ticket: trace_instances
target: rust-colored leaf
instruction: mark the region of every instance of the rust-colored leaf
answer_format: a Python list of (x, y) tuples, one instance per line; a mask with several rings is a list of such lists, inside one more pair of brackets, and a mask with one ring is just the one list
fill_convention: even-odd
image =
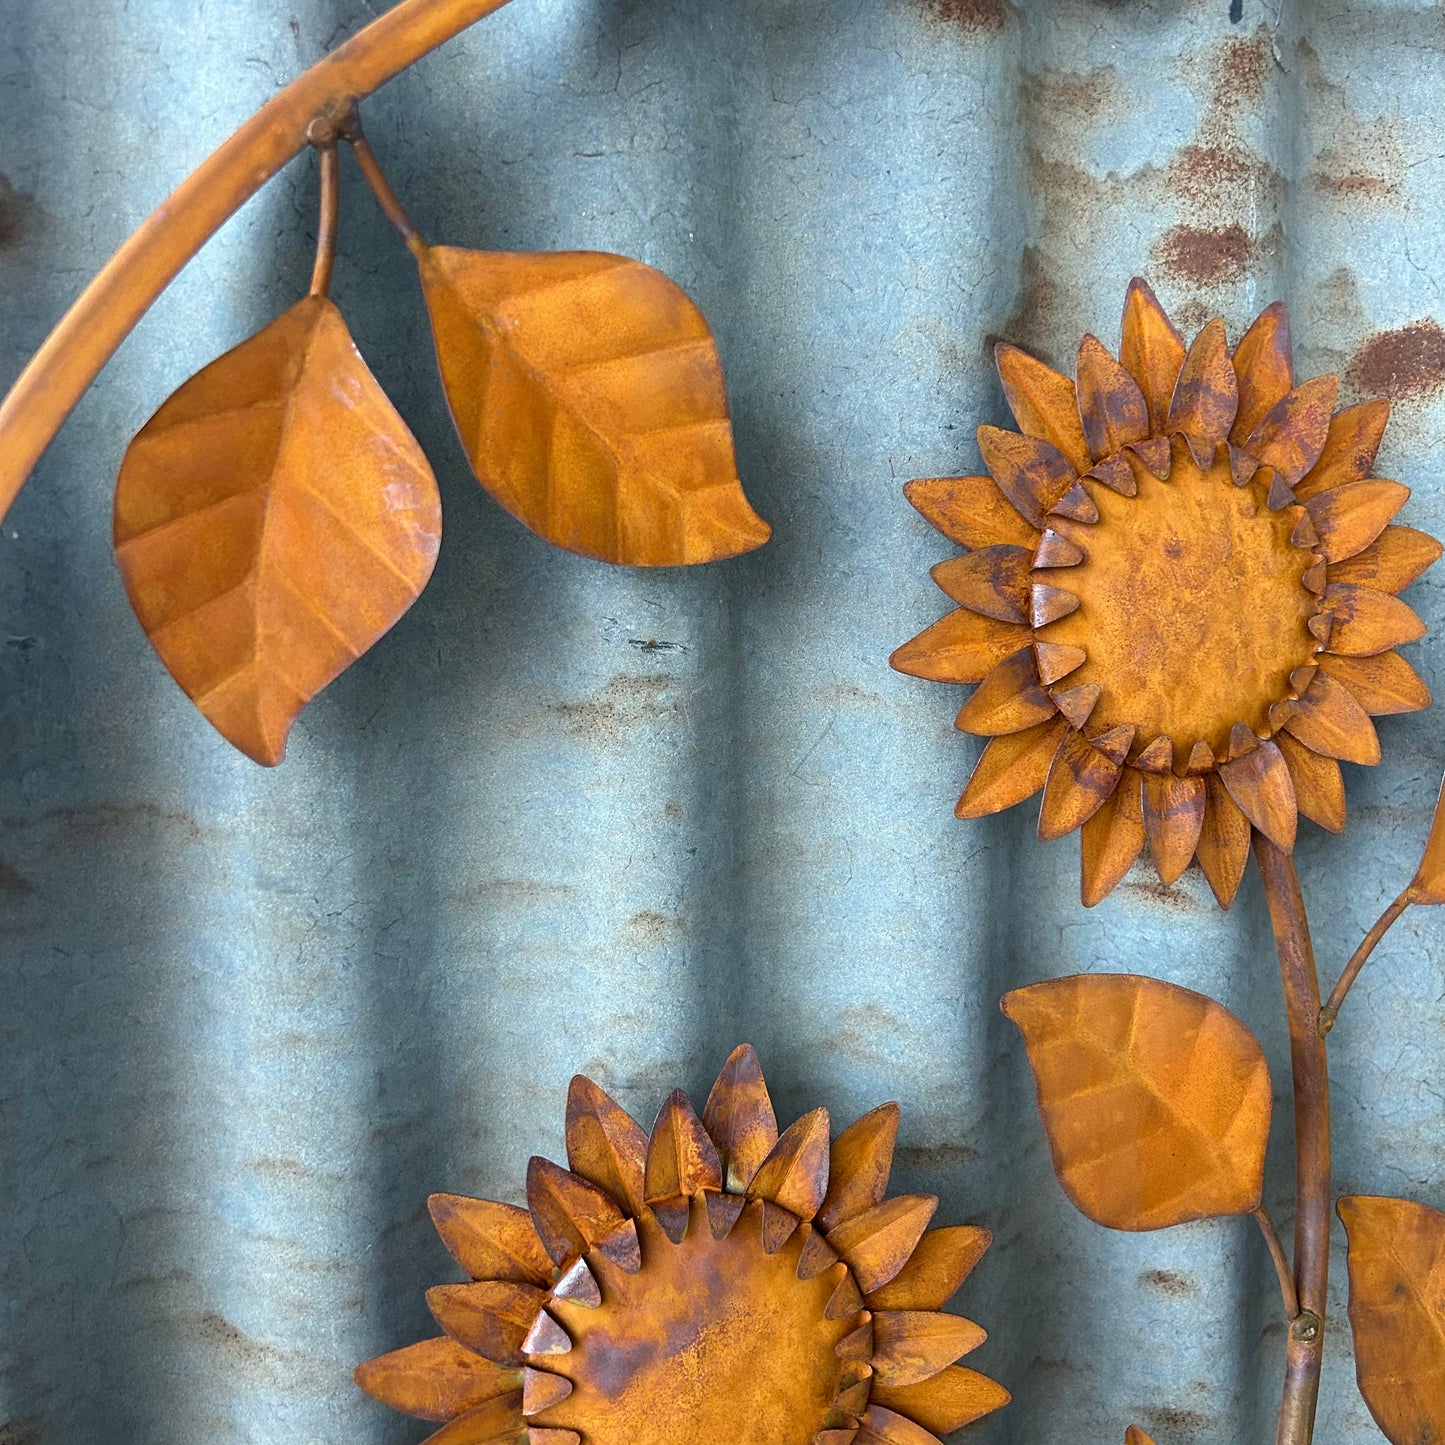
[(114, 538), (121, 577), (135, 612), (166, 667), (216, 729), (247, 756), (267, 766), (281, 762), (291, 725), (309, 700), (389, 630), (421, 593), (436, 561), (442, 521), (436, 484), (423, 453), (365, 365), (333, 303), (312, 295), (189, 380), (148, 421), (127, 450), (116, 485)]
[(1185, 358), (1170, 405), (1168, 428), (1185, 434), (1200, 466), (1206, 468), (1212, 466), (1216, 447), (1227, 438), (1236, 414), (1238, 398), (1237, 380), (1227, 352), (1223, 322), (1216, 317), (1197, 335)]
[(1432, 699), (1430, 692), (1412, 666), (1395, 651), (1357, 657), (1345, 657), (1326, 653), (1318, 658), (1320, 669), (1347, 687), (1368, 714), (1374, 716), (1393, 715), (1421, 710), (1430, 706)]
[(1382, 652), (1422, 637), (1426, 630), (1423, 623), (1410, 607), (1396, 597), (1356, 584), (1331, 582), (1324, 593), (1323, 606), (1332, 621), (1327, 650), (1344, 655), (1357, 656)]
[(1206, 811), (1196, 850), (1200, 866), (1219, 904), (1226, 909), (1231, 906), (1247, 866), (1251, 842), (1251, 825), (1232, 798), (1217, 773), (1205, 775)]
[(909, 1260), (892, 1280), (868, 1295), (868, 1308), (879, 1310), (941, 1310), (958, 1290), (989, 1246), (992, 1236), (988, 1230), (975, 1226), (962, 1225), (931, 1230), (923, 1235)]
[(872, 1294), (897, 1276), (916, 1247), (937, 1207), (936, 1196), (905, 1195), (891, 1198), (845, 1221), (829, 1232), (829, 1242), (850, 1267), (860, 1289), (866, 1294)]
[(521, 1378), (516, 1370), (502, 1367), (477, 1355), (447, 1335), (422, 1341), (364, 1362), (353, 1371), (356, 1384), (367, 1394), (396, 1410), (423, 1420), (444, 1421), (518, 1390)]
[(1337, 377), (1327, 375), (1304, 382), (1279, 401), (1256, 427), (1248, 442), (1248, 449), (1261, 466), (1269, 466), (1292, 487), (1315, 465), (1325, 444), (1338, 384)]
[(1122, 775), (1122, 760), (1110, 757), (1081, 733), (1071, 729), (1065, 735), (1051, 764), (1040, 809), (1038, 836), (1045, 841), (1059, 838), (1088, 821), (1102, 806), (1117, 786)]
[(1381, 756), (1378, 736), (1369, 716), (1349, 688), (1321, 669), (1298, 700), (1296, 709), (1285, 726), (1286, 730), (1309, 748), (1320, 754), (1364, 765), (1378, 764)]
[(905, 497), (932, 525), (950, 539), (970, 549), (1007, 544), (1034, 547), (1038, 545), (1040, 535), (1004, 496), (991, 476), (967, 476), (963, 477), (913, 480), (904, 486)]
[(985, 463), (999, 490), (1032, 527), (1043, 529), (1045, 516), (1077, 483), (1077, 473), (1070, 461), (1059, 449), (1044, 439), (985, 425), (978, 428), (978, 443)]
[(1299, 813), (1332, 833), (1342, 833), (1346, 820), (1346, 800), (1343, 776), (1338, 762), (1333, 758), (1324, 756), (1305, 746), (1286, 732), (1280, 732), (1274, 739), (1286, 760), (1291, 775)]
[(1291, 852), (1297, 835), (1297, 803), (1289, 769), (1276, 744), (1271, 741), (1262, 741), (1219, 767), (1219, 774), (1230, 795), (1248, 820), (1285, 852)]
[(669, 279), (634, 259), (596, 253), (520, 254), (431, 247), (420, 252), (420, 269), (446, 395), (466, 454), (479, 480), (498, 502), (531, 529), (558, 546), (610, 562), (652, 566), (707, 562), (753, 550), (771, 533), (749, 504), (738, 479), (722, 369), (712, 335), (697, 305)]
[(743, 1192), (778, 1140), (777, 1121), (758, 1056), (752, 1046), (745, 1043), (734, 1050), (727, 1060), (706, 1101), (702, 1121), (705, 1129), (716, 1145), (724, 1168), (726, 1189), (736, 1193)]
[(521, 1392), (517, 1391), (508, 1396), (490, 1401), (459, 1416), (423, 1441), (421, 1445), (521, 1445), (527, 1438), (521, 1410), (522, 1401)]
[(930, 570), (933, 580), (960, 606), (1001, 621), (1019, 624), (1027, 622), (1030, 597), (1030, 572), (1034, 558), (1027, 548), (998, 544), (938, 564)]
[(1306, 508), (1319, 539), (1320, 549), (1329, 562), (1339, 562), (1356, 555), (1376, 541), (1409, 497), (1410, 489), (1397, 482), (1375, 479), (1343, 484), (1324, 493), (1306, 503)]
[(1003, 999), (1002, 1008), (1024, 1035), (1056, 1174), (1072, 1202), (1090, 1219), (1118, 1230), (1163, 1228), (1195, 1218), (1249, 1211), (1260, 1201), (1271, 1105), (1271, 1086), (1263, 1052), (1251, 1032), (1221, 1005), (1190, 990), (1129, 974), (1069, 977), (1013, 991)]
[(1419, 866), (1409, 888), (1409, 898), (1412, 903), (1432, 905), (1445, 903), (1445, 782), (1442, 783), (1425, 849)]
[(511, 1282), (488, 1281), (470, 1284), (436, 1286), (427, 1291), (427, 1304), (438, 1324), (459, 1343), (496, 1364), (520, 1367), (524, 1361), (522, 1345), (545, 1303), (547, 1294), (536, 1286)]
[(817, 1216), (818, 1225), (828, 1230), (881, 1202), (886, 1194), (900, 1117), (898, 1103), (888, 1102), (877, 1107), (855, 1121), (831, 1144), (827, 1195)]
[(643, 1178), (648, 1137), (640, 1125), (594, 1082), (580, 1075), (574, 1077), (569, 1088), (566, 1113), (566, 1143), (569, 1168), (608, 1192), (617, 1203), (635, 1215), (644, 1204)]
[(879, 1384), (898, 1387), (914, 1384), (931, 1377), (983, 1343), (987, 1333), (973, 1322), (956, 1315), (931, 1311), (891, 1311), (874, 1309), (873, 1316), (875, 1349), (873, 1359), (874, 1377)]
[(1287, 309), (1282, 302), (1276, 301), (1264, 309), (1250, 326), (1235, 348), (1232, 359), (1238, 381), (1239, 406), (1229, 439), (1242, 446), (1260, 422), (1293, 388), (1290, 328)]
[(977, 818), (996, 813), (1034, 795), (1044, 786), (1051, 763), (1068, 725), (1066, 718), (1058, 717), (1020, 732), (994, 737), (986, 745), (956, 807), (956, 815), (961, 819)]
[(574, 1388), (572, 1382), (565, 1377), (528, 1366), (523, 1370), (523, 1396), (522, 1411), (525, 1416), (530, 1417), (543, 1413), (569, 1396)]
[(783, 1133), (748, 1185), (750, 1195), (770, 1201), (801, 1220), (812, 1220), (823, 1203), (828, 1188), (830, 1120), (827, 1108), (818, 1108), (801, 1117)]
[(1141, 1428), (1137, 1426), (1130, 1426), (1126, 1432), (1125, 1445), (1155, 1445), (1153, 1439)]
[(1340, 411), (1331, 419), (1323, 450), (1313, 467), (1294, 487), (1296, 499), (1305, 501), (1337, 486), (1369, 477), (1389, 417), (1390, 405), (1386, 399), (1373, 399)]
[(967, 609), (959, 608), (941, 619), (896, 650), (889, 659), (890, 666), (899, 672), (929, 680), (960, 683), (977, 683), (985, 677), (1001, 662), (1028, 644), (1032, 634), (1027, 626), (1006, 624)]
[(598, 1187), (543, 1158), (535, 1156), (529, 1161), (527, 1173), (527, 1196), (538, 1234), (552, 1261), (559, 1266), (585, 1253), (623, 1224), (624, 1218), (615, 1202)]
[(998, 664), (982, 682), (959, 713), (955, 724), (962, 730), (979, 735), (992, 736), (1022, 731), (1054, 717), (1058, 713), (1051, 697), (1041, 684), (1033, 648), (1024, 647)]
[(1142, 805), (1141, 774), (1127, 768), (1114, 791), (1083, 825), (1081, 835), (1081, 899), (1086, 907), (1094, 907), (1123, 880), (1142, 848), (1145, 838)]
[(648, 1203), (690, 1197), (706, 1191), (720, 1191), (722, 1187), (722, 1165), (716, 1148), (684, 1092), (676, 1089), (666, 1101), (655, 1122), (647, 1153), (645, 1193)]
[(1383, 1197), (1351, 1196), (1340, 1199), (1337, 1209), (1348, 1233), (1349, 1309), (1359, 1389), (1377, 1424), (1393, 1445), (1427, 1445), (1445, 1438), (1445, 1268), (1445, 1213), (1410, 1201)]
[(1149, 433), (1148, 409), (1144, 395), (1137, 382), (1094, 336), (1086, 335), (1079, 349), (1076, 367), (1076, 385), (1080, 415), (1087, 443), (1094, 460), (1099, 461), (1117, 452), (1125, 445), (1145, 439)]
[(1011, 1396), (1006, 1389), (988, 1377), (961, 1366), (952, 1365), (929, 1379), (910, 1386), (890, 1387), (875, 1383), (871, 1398), (875, 1403), (900, 1415), (941, 1436), (960, 1429), (1009, 1403)]
[(1178, 880), (1193, 857), (1204, 821), (1206, 796), (1204, 780), (1198, 777), (1178, 777), (1171, 773), (1151, 773), (1145, 774), (1143, 782), (1143, 811), (1145, 830), (1161, 881), (1167, 886)]
[(1361, 584), (1383, 593), (1398, 593), (1425, 572), (1441, 556), (1441, 543), (1424, 533), (1408, 527), (1392, 525), (1386, 527), (1377, 540), (1361, 552), (1341, 562), (1330, 565), (1328, 572), (1330, 582)]
[(431, 1194), (427, 1204), (433, 1223), (448, 1251), (473, 1279), (506, 1280), (537, 1284), (550, 1282), (551, 1264), (529, 1212), (513, 1205), (443, 1193)]
[(855, 1445), (942, 1445), (933, 1434), (912, 1420), (876, 1404), (870, 1404), (860, 1419)]
[(1166, 429), (1172, 396), (1186, 355), (1185, 345), (1149, 285), (1141, 278), (1135, 277), (1129, 285), (1124, 308), (1119, 359), (1141, 388), (1147, 402), (1151, 432), (1161, 436)]
[(995, 349), (996, 364), (1007, 400), (1023, 434), (1044, 440), (1063, 454), (1076, 473), (1084, 473), (1092, 463), (1079, 414), (1075, 383), (1012, 344), (1000, 342)]

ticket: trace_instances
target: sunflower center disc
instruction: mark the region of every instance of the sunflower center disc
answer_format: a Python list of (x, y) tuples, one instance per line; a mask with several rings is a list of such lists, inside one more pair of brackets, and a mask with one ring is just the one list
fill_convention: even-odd
[(1133, 464), (1139, 493), (1131, 499), (1099, 486), (1092, 491), (1101, 516), (1098, 524), (1071, 526), (1068, 533), (1086, 552), (1085, 562), (1068, 569), (1035, 572), (1036, 580), (1066, 588), (1080, 598), (1080, 609), (1041, 630), (1041, 640), (1083, 648), (1088, 660), (1059, 684), (1062, 689), (1093, 682), (1102, 692), (1088, 723), (1091, 735), (1120, 724), (1135, 724), (1141, 744), (1165, 734), (1174, 741), (1176, 766), (1181, 766), (1194, 742), (1202, 740), (1222, 759), (1232, 725), (1241, 722), (1267, 737), (1269, 707), (1290, 694), (1289, 673), (1312, 658), (1316, 645), (1306, 626), (1318, 603), (1301, 582), (1314, 557), (1289, 541), (1298, 513), (1269, 511), (1263, 483), (1235, 487), (1226, 462), (1203, 471), (1177, 446), (1169, 480), (1161, 482), (1140, 464)]
[(753, 1204), (721, 1242), (713, 1239), (701, 1206), (695, 1204), (687, 1236), (675, 1247), (648, 1214), (638, 1220), (643, 1267), (633, 1276), (601, 1264), (602, 1306), (594, 1310), (559, 1302), (555, 1312), (574, 1342), (573, 1350), (546, 1365), (574, 1382), (574, 1392), (538, 1422), (580, 1432), (586, 1445), (807, 1445), (826, 1422), (841, 1378), (835, 1347), (857, 1320), (829, 1321), (823, 1312), (838, 1281), (836, 1268), (806, 1282), (795, 1277), (804, 1230), (770, 1257), (762, 1249), (758, 1206)]

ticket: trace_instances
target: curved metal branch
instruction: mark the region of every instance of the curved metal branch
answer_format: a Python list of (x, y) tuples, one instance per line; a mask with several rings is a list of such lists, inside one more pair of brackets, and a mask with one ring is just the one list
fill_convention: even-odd
[(76, 301), (20, 375), (0, 406), (0, 521), (71, 410), (124, 339), (167, 286), (229, 217), (302, 149), (336, 126), (354, 103), (378, 89), (423, 56), (508, 1), (504, 0), (404, 0), (283, 89), (192, 173), (118, 251)]

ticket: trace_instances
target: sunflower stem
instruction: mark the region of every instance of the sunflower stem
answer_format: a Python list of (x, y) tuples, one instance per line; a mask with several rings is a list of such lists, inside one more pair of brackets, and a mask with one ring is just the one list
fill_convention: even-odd
[(1359, 974), (1375, 949), (1389, 930), (1410, 905), (1413, 885), (1405, 890), (1391, 903), (1369, 931), (1346, 966), (1319, 1015), (1318, 1030), (1322, 1038), (1328, 1034), (1335, 1024), (1339, 1010)]
[(1296, 1181), (1293, 1280), (1300, 1313), (1290, 1323), (1286, 1349), (1286, 1368), (1277, 1433), (1277, 1445), (1308, 1445), (1312, 1438), (1323, 1353), (1329, 1254), (1331, 1190), (1329, 1094), (1325, 1041), (1319, 1032), (1320, 998), (1318, 978), (1300, 884), (1292, 858), (1256, 830), (1253, 847), (1264, 883), (1279, 960), (1291, 1049), (1295, 1112)]

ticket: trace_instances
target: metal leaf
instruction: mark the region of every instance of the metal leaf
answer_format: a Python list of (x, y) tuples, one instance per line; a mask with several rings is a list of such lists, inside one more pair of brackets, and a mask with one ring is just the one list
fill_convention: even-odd
[(569, 1168), (609, 1192), (617, 1203), (636, 1215), (644, 1203), (643, 1183), (648, 1134), (606, 1091), (585, 1076), (574, 1076), (569, 1089), (566, 1113), (566, 1143)]
[(738, 479), (722, 369), (711, 333), (699, 309), (675, 283), (636, 260), (598, 253), (517, 254), (432, 247), (421, 251), (420, 266), (444, 387), (465, 452), (483, 487), (520, 521), (558, 546), (607, 561), (648, 566), (707, 562), (752, 550), (767, 540), (771, 529), (752, 511)]
[(724, 1167), (726, 1189), (741, 1194), (777, 1142), (778, 1134), (776, 1118), (758, 1056), (750, 1044), (739, 1045), (727, 1060), (705, 1103), (702, 1123), (718, 1149)]
[(439, 1192), (429, 1197), (428, 1206), (433, 1223), (448, 1251), (474, 1279), (506, 1280), (546, 1285), (551, 1279), (551, 1264), (528, 1211), (518, 1206)]
[(143, 427), (126, 453), (115, 488), (114, 539), (121, 578), (140, 622), (167, 668), (209, 721), (237, 748), (264, 766), (281, 762), (291, 724), (308, 701), (389, 630), (418, 597), (431, 574), (440, 542), (440, 505), (434, 477), (420, 448), (362, 360), (335, 305), (312, 295), (182, 385)]
[(1247, 1212), (1260, 1202), (1272, 1092), (1265, 1057), (1253, 1034), (1222, 1006), (1190, 990), (1133, 975), (1090, 975), (1037, 984), (1006, 994), (1001, 1007), (1024, 1035), (1056, 1174), (1070, 1200), (1091, 1220), (1122, 1231), (1156, 1229), (1202, 1217)]
[(1445, 903), (1445, 780), (1441, 788), (1423, 856), (1409, 889), (1411, 903), (1431, 905)]
[(909, 1419), (940, 1436), (958, 1430), (1009, 1403), (1011, 1396), (1007, 1390), (989, 1377), (962, 1366), (952, 1365), (928, 1379), (912, 1385), (892, 1387), (874, 1383), (871, 1396), (873, 1402)]
[(886, 1194), (900, 1119), (900, 1107), (895, 1101), (874, 1108), (843, 1131), (831, 1145), (827, 1194), (817, 1217), (821, 1228), (829, 1229), (881, 1202)]
[(500, 1366), (470, 1351), (448, 1335), (422, 1341), (364, 1362), (354, 1370), (354, 1380), (363, 1391), (394, 1409), (422, 1420), (444, 1421), (496, 1399), (519, 1392), (521, 1381), (518, 1371)]

